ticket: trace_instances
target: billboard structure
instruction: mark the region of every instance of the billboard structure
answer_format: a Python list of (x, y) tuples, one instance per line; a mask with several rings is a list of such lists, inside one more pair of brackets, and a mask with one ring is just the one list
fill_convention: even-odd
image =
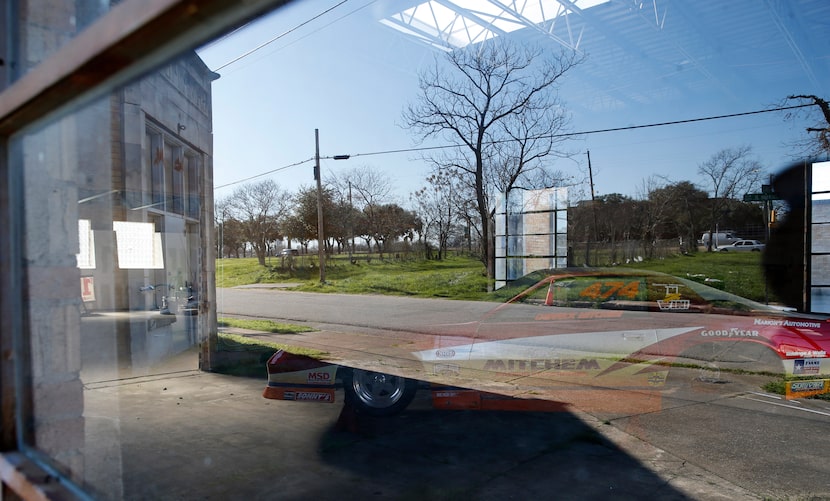
[(783, 199), (787, 205), (784, 217), (772, 225), (770, 237), (764, 252), (763, 259), (767, 281), (783, 304), (803, 312), (830, 313), (830, 162), (813, 162), (805, 161), (791, 166), (775, 176), (772, 185), (775, 197)]
[(535, 270), (567, 267), (567, 220), (568, 194), (566, 188), (549, 188), (540, 190), (519, 190), (515, 189), (499, 195), (496, 206), (495, 221), (495, 285), (497, 289)]
[(825, 313), (830, 313), (830, 162), (818, 162), (812, 164), (810, 199), (811, 208), (810, 215), (810, 257), (809, 264), (810, 272), (809, 311)]

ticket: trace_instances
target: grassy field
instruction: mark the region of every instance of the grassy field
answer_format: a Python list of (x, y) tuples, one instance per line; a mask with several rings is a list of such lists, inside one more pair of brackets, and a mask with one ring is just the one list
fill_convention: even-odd
[[(468, 256), (453, 256), (441, 261), (386, 259), (359, 260), (351, 264), (345, 256), (330, 260), (326, 269), (326, 284), (320, 284), (316, 259), (304, 256), (296, 260), (294, 270), (281, 268), (279, 258), (273, 258), (272, 265), (260, 266), (254, 258), (217, 260), (217, 287), (230, 287), (249, 284), (286, 282), (299, 284), (294, 290), (314, 292), (331, 292), (361, 294), (378, 294), (475, 300), (503, 300), (518, 290), (514, 286), (507, 291), (489, 293), (483, 265), (476, 258)], [(645, 269), (696, 280), (759, 302), (776, 301), (773, 293), (765, 288), (759, 253), (712, 253), (700, 252), (692, 255), (672, 257), (628, 264), (625, 268)], [(521, 287), (525, 283), (521, 281), (515, 285)]]
[(699, 252), (691, 255), (680, 255), (670, 258), (633, 263), (626, 266), (630, 268), (646, 269), (703, 282), (707, 277), (711, 280), (705, 283), (746, 298), (761, 302), (775, 302), (776, 298), (772, 291), (767, 290), (761, 264), (761, 253), (755, 252), (711, 252)]
[(331, 292), (361, 294), (378, 294), (459, 299), (486, 299), (487, 283), (482, 263), (474, 258), (463, 256), (454, 256), (440, 261), (389, 259), (356, 260), (353, 264), (344, 255), (341, 259), (332, 259), (326, 265), (326, 284), (319, 283), (319, 269), (310, 263), (316, 264), (316, 259), (309, 258), (304, 267), (302, 257), (296, 260), (295, 270), (280, 268), (278, 259), (274, 258), (274, 265), (261, 267), (254, 258), (234, 259), (222, 259), (217, 261), (217, 287), (232, 287), (238, 285), (287, 282), (300, 284), (293, 290), (316, 292)]

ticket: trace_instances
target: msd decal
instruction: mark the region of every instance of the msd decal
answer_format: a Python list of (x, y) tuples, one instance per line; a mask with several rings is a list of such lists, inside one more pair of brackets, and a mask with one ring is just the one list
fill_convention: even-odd
[(307, 379), (307, 383), (318, 383), (331, 384), (332, 376), (331, 372), (319, 371), (314, 372), (308, 372)]

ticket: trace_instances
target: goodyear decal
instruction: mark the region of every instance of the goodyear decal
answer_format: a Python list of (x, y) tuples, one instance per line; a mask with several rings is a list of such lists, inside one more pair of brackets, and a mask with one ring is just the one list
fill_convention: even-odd
[(702, 330), (700, 335), (704, 337), (726, 337), (730, 338), (735, 337), (759, 337), (759, 331), (755, 330), (750, 330), (734, 327), (730, 328), (722, 329)]
[(788, 399), (803, 398), (830, 392), (830, 380), (826, 379), (818, 379), (816, 380), (790, 381), (786, 383), (786, 398)]

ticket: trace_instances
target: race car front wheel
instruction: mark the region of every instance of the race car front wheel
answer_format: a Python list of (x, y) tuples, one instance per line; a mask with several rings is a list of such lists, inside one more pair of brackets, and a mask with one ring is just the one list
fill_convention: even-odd
[(387, 416), (395, 414), (405, 409), (413, 399), (417, 389), (416, 381), (398, 376), (358, 369), (353, 369), (344, 374), (343, 380), (346, 404), (351, 405), (359, 412), (375, 416)]

